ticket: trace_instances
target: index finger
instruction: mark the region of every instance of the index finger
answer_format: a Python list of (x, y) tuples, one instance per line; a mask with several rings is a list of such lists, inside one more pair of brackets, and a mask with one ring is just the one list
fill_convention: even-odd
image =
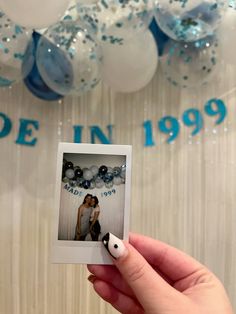
[(149, 237), (144, 236), (132, 233), (130, 233), (129, 237), (129, 241), (131, 245), (135, 247), (146, 260), (153, 266), (159, 270), (164, 274), (171, 280), (175, 282), (180, 280), (204, 268), (202, 264), (183, 252), (169, 245), (158, 240), (153, 239)]

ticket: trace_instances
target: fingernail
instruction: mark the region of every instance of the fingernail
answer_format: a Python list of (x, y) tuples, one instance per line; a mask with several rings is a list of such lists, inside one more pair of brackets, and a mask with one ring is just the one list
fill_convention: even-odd
[(96, 279), (97, 278), (93, 275), (91, 275), (87, 278), (89, 282), (90, 281), (92, 283), (94, 283)]
[(107, 233), (102, 239), (102, 242), (109, 253), (114, 259), (119, 259), (117, 258), (123, 257), (127, 254), (127, 250), (124, 244), (119, 238), (115, 236), (111, 233)]

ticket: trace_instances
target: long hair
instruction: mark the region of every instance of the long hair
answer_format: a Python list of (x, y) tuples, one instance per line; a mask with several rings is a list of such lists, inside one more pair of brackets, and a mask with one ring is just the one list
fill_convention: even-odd
[(92, 199), (96, 200), (95, 201), (95, 203), (93, 207), (95, 208), (99, 203), (99, 201), (97, 197), (98, 196), (92, 196)]
[(87, 197), (91, 197), (92, 199), (92, 194), (87, 194), (84, 199), (83, 202), (84, 205), (86, 203), (86, 199)]

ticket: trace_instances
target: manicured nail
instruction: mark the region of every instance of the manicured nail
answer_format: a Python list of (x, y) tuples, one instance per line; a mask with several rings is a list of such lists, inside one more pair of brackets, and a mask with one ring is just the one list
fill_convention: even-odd
[(94, 283), (96, 279), (97, 278), (93, 275), (91, 275), (87, 278), (89, 282), (90, 281), (92, 283)]
[(107, 233), (102, 239), (102, 241), (105, 247), (111, 256), (115, 259), (117, 259), (126, 255), (127, 254), (127, 250), (123, 242), (118, 238), (111, 233)]

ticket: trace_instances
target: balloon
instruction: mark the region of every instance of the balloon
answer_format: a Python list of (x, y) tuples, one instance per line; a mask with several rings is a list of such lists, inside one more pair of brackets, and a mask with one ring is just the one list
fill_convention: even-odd
[(224, 14), (226, 6), (226, 1), (218, 0), (196, 0), (174, 1), (158, 0), (156, 9), (155, 14), (158, 24), (163, 31), (170, 37), (175, 40), (180, 41), (195, 41), (203, 38), (209, 35), (212, 35), (220, 23)]
[(222, 53), (222, 57), (225, 62), (232, 65), (236, 65), (235, 51), (232, 47), (232, 43), (235, 43), (236, 22), (236, 11), (232, 8), (228, 8), (224, 19), (218, 31), (219, 43), (220, 49)]
[(93, 177), (93, 175), (91, 171), (89, 170), (85, 170), (83, 173), (83, 175), (84, 179), (90, 181)]
[(35, 0), (0, 0), (0, 7), (5, 14), (8, 15), (11, 20), (18, 24), (27, 28), (44, 28), (57, 22), (63, 15), (69, 5), (69, 0), (39, 0), (41, 1)]
[(91, 180), (90, 183), (90, 189), (94, 189), (96, 185), (94, 180)]
[(77, 182), (76, 180), (69, 180), (69, 185), (74, 188), (75, 186), (76, 188)]
[(161, 59), (161, 67), (168, 81), (172, 83), (173, 85), (178, 86), (185, 88), (191, 88), (200, 86), (207, 83), (214, 76), (219, 60), (220, 60), (219, 53), (218, 43), (215, 37), (208, 37), (198, 41), (190, 43), (186, 43), (178, 42), (170, 40), (165, 48), (164, 56)]
[(125, 179), (126, 175), (126, 165), (122, 165), (121, 170), (120, 177), (124, 179)]
[(70, 180), (66, 177), (65, 177), (61, 180), (65, 183), (68, 183), (69, 181)]
[(122, 181), (121, 177), (117, 177), (119, 176), (115, 177), (114, 177), (113, 181), (114, 185), (119, 185), (123, 182)]
[(79, 187), (83, 187), (83, 185), (84, 179), (82, 177), (78, 177), (76, 180), (78, 188)]
[(84, 5), (78, 4), (78, 8), (79, 20), (83, 23), (92, 31), (97, 35), (98, 40), (103, 41), (107, 41), (111, 43), (120, 42), (123, 40), (123, 34), (125, 31), (128, 37), (129, 31), (133, 31), (130, 35), (131, 38), (133, 32), (143, 31), (148, 28), (153, 16), (153, 0), (129, 0), (125, 1), (113, 0), (100, 0), (95, 4), (90, 5), (86, 4)]
[(72, 162), (66, 162), (65, 165), (65, 169), (67, 169), (72, 168), (72, 170), (74, 166)]
[(104, 175), (104, 179), (103, 179), (105, 183), (110, 182), (113, 180), (113, 173), (112, 172), (108, 172)]
[(103, 57), (102, 77), (104, 82), (114, 90), (120, 92), (134, 92), (139, 90), (146, 86), (152, 79), (156, 71), (158, 60), (158, 54), (156, 44), (151, 32), (148, 29), (146, 32), (134, 33), (132, 38), (124, 40), (123, 44), (121, 45), (106, 43), (102, 43)]
[(66, 177), (69, 179), (73, 179), (74, 177), (74, 170), (69, 168), (69, 170), (68, 168), (65, 172)]
[(69, 20), (76, 21), (78, 19), (78, 15), (76, 1), (71, 1), (71, 2), (68, 9), (66, 11), (62, 19), (63, 20)]
[(75, 177), (78, 178), (83, 177), (83, 173), (82, 169), (78, 168), (76, 168), (75, 171)]
[(119, 167), (114, 167), (113, 170), (113, 175), (115, 176), (119, 176), (121, 172), (121, 168)]
[(90, 181), (86, 180), (84, 181), (83, 182), (83, 188), (85, 189), (89, 189), (90, 187)]
[(93, 176), (96, 176), (98, 174), (99, 170), (97, 166), (93, 166), (91, 167), (90, 168), (91, 173), (92, 171)]
[(236, 9), (236, 0), (229, 0), (229, 7), (235, 9)]
[(106, 166), (104, 165), (102, 165), (99, 169), (99, 174), (103, 176), (104, 175), (106, 174), (108, 170)]
[(38, 44), (39, 38), (40, 40), (41, 35), (35, 32), (34, 32), (31, 40), (29, 44), (23, 61), (22, 68), (22, 72), (24, 76), (28, 73), (29, 74), (25, 77), (24, 82), (28, 89), (37, 97), (44, 100), (53, 101), (63, 98), (63, 96), (56, 93), (49, 88), (45, 83), (39, 73), (35, 60), (35, 55)]
[(106, 182), (105, 185), (107, 189), (108, 187), (108, 189), (113, 187), (113, 181), (109, 181), (111, 182)]
[(26, 52), (29, 41), (30, 41), (32, 32), (24, 29), (14, 24), (7, 16), (0, 12), (0, 86), (9, 86), (14, 82), (22, 78), (22, 73), (21, 69), (23, 60)]
[(158, 48), (158, 52), (159, 56), (162, 56), (163, 54), (164, 48), (166, 44), (169, 40), (170, 39), (160, 28), (157, 23), (155, 18), (153, 18), (151, 24), (149, 25), (149, 29), (154, 37)]
[(80, 95), (93, 89), (100, 82), (100, 72), (101, 60), (102, 60), (100, 47), (92, 36), (88, 32), (88, 31), (73, 21), (62, 21), (52, 26), (45, 32), (38, 45), (36, 60), (39, 71), (43, 79), (50, 88), (59, 94), (64, 95), (71, 94)]
[(97, 178), (95, 181), (96, 188), (102, 188), (104, 186), (104, 182), (101, 178)]

